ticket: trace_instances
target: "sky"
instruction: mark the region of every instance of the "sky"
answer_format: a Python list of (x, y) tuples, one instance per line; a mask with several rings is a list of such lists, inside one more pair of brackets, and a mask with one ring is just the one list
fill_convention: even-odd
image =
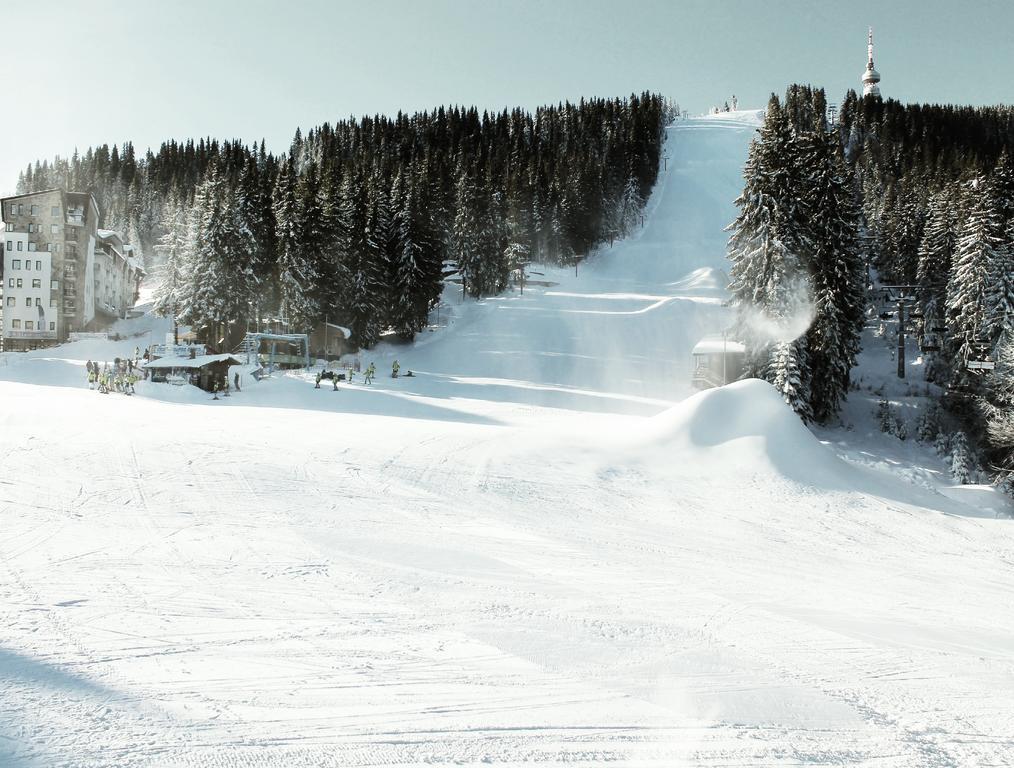
[(0, 131), (0, 194), (13, 192), (19, 172), (28, 162), (131, 139), (139, 153), (168, 139), (204, 136), (266, 141), (270, 151), (286, 150), (294, 131), (352, 115), (413, 111), (456, 102), (490, 110), (652, 90), (671, 97), (693, 114), (738, 95), (741, 107), (763, 107), (771, 92), (783, 93), (789, 82), (805, 82), (826, 88), (830, 102), (838, 103), (848, 88), (857, 88), (865, 65), (867, 27), (873, 25), (882, 93), (905, 102), (992, 104), (1013, 102), (1014, 47), (1007, 40), (1014, 23), (1014, 3), (1007, 0), (891, 0), (842, 2), (823, 0), (364, 0), (52, 0), (0, 3), (0, 54), (5, 64), (7, 100)]

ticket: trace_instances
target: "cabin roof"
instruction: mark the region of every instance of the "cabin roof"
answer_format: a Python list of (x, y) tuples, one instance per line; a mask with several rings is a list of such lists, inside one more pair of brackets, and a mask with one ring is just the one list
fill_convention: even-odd
[(745, 346), (742, 342), (732, 339), (724, 339), (720, 336), (710, 336), (702, 339), (695, 345), (692, 351), (692, 355), (735, 354), (746, 354)]
[(171, 369), (175, 368), (188, 369), (197, 369), (216, 362), (229, 361), (233, 364), (240, 364), (244, 362), (233, 355), (225, 353), (226, 354), (203, 355), (192, 358), (186, 357), (165, 357), (143, 363), (142, 367), (149, 369)]

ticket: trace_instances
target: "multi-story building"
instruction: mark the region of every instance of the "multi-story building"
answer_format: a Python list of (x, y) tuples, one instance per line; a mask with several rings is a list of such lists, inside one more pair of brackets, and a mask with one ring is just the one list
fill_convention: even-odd
[(132, 305), (143, 273), (115, 233), (104, 233), (115, 236), (115, 249), (104, 242), (100, 249), (102, 263), (109, 268), (102, 281), (96, 279), (96, 244), (98, 240), (98, 206), (90, 194), (51, 189), (2, 199), (3, 241), (3, 308), (2, 335), (4, 350), (32, 349), (65, 341), (71, 332), (101, 327), (114, 318), (109, 310), (96, 314), (96, 291), (99, 283), (116, 302), (110, 302), (116, 317), (124, 316), (126, 308)]
[(119, 232), (99, 229), (97, 233), (97, 238), (94, 253), (93, 279), (94, 292), (93, 299), (95, 315), (99, 318), (105, 318), (111, 321), (126, 316), (127, 311), (136, 304), (141, 282), (145, 273), (142, 267), (134, 258), (132, 245), (124, 243)]

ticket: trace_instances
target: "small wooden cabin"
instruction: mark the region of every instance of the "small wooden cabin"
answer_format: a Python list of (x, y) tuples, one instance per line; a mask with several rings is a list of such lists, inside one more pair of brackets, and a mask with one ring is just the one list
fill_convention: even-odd
[(693, 364), (692, 384), (697, 389), (704, 389), (721, 386), (738, 380), (744, 374), (746, 352), (744, 343), (719, 335), (702, 338), (692, 350)]
[(174, 374), (182, 374), (187, 376), (191, 384), (207, 391), (213, 391), (217, 380), (221, 389), (228, 382), (229, 366), (242, 364), (242, 360), (231, 354), (215, 354), (190, 357), (164, 357), (144, 363), (142, 367), (151, 373), (153, 381), (165, 381), (168, 376)]

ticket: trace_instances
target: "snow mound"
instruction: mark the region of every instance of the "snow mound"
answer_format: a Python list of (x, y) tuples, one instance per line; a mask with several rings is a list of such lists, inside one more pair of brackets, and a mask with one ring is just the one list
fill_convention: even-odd
[(673, 456), (679, 456), (680, 460), (736, 472), (774, 472), (788, 479), (812, 485), (843, 487), (847, 485), (844, 476), (850, 469), (816, 438), (770, 384), (760, 379), (747, 379), (727, 386), (703, 391), (654, 417), (639, 440), (642, 449), (649, 454), (661, 452), (666, 463), (671, 465)]

